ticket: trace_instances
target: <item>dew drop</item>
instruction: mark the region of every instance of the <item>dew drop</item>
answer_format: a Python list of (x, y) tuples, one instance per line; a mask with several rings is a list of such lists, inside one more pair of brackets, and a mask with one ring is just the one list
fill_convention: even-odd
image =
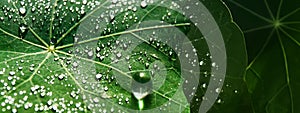
[(34, 68), (32, 67), (29, 68), (30, 71), (34, 71)]
[(24, 16), (26, 13), (26, 9), (24, 7), (20, 7), (22, 8), (19, 8), (19, 11), (22, 16)]
[(141, 4), (142, 9), (143, 8), (147, 7), (147, 2), (146, 1), (142, 1)]
[(88, 58), (92, 58), (94, 54), (94, 52), (92, 51), (90, 51), (86, 54), (88, 54)]
[(117, 58), (121, 58), (122, 56), (122, 54), (121, 53), (117, 53), (116, 57), (117, 55)]
[(73, 68), (77, 68), (78, 67), (78, 63), (77, 62), (73, 62), (72, 66), (73, 64)]
[(96, 79), (101, 79), (102, 78), (102, 74), (98, 74), (94, 77), (96, 77)]
[(115, 4), (119, 1), (117, 0), (112, 0), (112, 3)]
[(212, 67), (216, 67), (216, 63), (214, 61), (212, 64)]
[(238, 91), (236, 90), (234, 90), (234, 93), (238, 93)]
[(136, 99), (140, 100), (146, 97), (149, 93), (147, 92), (142, 92), (142, 89), (139, 90), (141, 91), (134, 91), (133, 94)]
[(96, 97), (93, 99), (94, 103), (99, 103), (99, 99)]
[(21, 28), (20, 29), (23, 34), (25, 32), (27, 28), (23, 25), (19, 27)]
[(108, 91), (108, 87), (106, 85), (104, 88), (104, 91)]
[(14, 70), (13, 72), (12, 70), (9, 74), (9, 75), (14, 76), (15, 74)]
[(19, 34), (20, 38), (24, 39), (28, 31), (27, 25), (23, 24), (21, 24), (19, 28)]
[(216, 88), (215, 91), (216, 93), (220, 93), (221, 92), (221, 88)]
[(200, 61), (199, 64), (201, 66), (205, 63), (202, 61)]
[(82, 0), (82, 4), (85, 5), (87, 4), (87, 0)]
[(63, 74), (61, 74), (58, 76), (59, 80), (60, 80), (64, 79), (65, 75)]
[(51, 44), (53, 45), (57, 43), (57, 39), (55, 38), (51, 38), (50, 41)]
[(12, 113), (17, 113), (17, 109), (13, 108), (15, 109), (12, 109)]
[(205, 83), (201, 85), (203, 86), (201, 87), (206, 88), (206, 84)]
[(217, 103), (221, 103), (222, 101), (223, 100), (219, 99), (218, 98)]
[(153, 84), (151, 80), (150, 75), (149, 75), (145, 73), (141, 72), (142, 73), (135, 73), (137, 74), (133, 75), (134, 81), (132, 81), (132, 92), (135, 98), (139, 100), (143, 99), (144, 98), (151, 93)]

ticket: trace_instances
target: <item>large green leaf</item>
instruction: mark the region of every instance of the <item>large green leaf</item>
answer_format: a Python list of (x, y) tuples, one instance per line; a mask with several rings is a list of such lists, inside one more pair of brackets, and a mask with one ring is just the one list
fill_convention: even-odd
[[(219, 0), (207, 1), (190, 1), (191, 6), (185, 6), (187, 1), (151, 1), (87, 0), (78, 1), (74, 0), (50, 0), (46, 1), (34, 0), (17, 1), (13, 0), (1, 1), (0, 22), (0, 87), (1, 93), (0, 104), (1, 112), (126, 112), (137, 112), (135, 110), (143, 110), (147, 112), (197, 112), (200, 104), (213, 105), (219, 93), (218, 103), (214, 105), (212, 111), (224, 111), (233, 112), (242, 106), (238, 97), (244, 96), (247, 92), (243, 91), (245, 85), (240, 85), (246, 66), (246, 56), (244, 40), (241, 32), (233, 22), (226, 7)], [(216, 48), (217, 54), (227, 55), (218, 60), (225, 60), (225, 63), (212, 60), (219, 57), (213, 55), (211, 48)], [(221, 42), (211, 42), (210, 35), (222, 33)], [(205, 30), (197, 28), (197, 25), (205, 25), (205, 22), (215, 22), (217, 26), (204, 26)], [(200, 2), (209, 9), (209, 13), (204, 9), (200, 10), (196, 9)], [(199, 14), (190, 14), (194, 11), (202, 11), (203, 21)], [(226, 110), (229, 105), (233, 109)], [(226, 79), (221, 77), (226, 73)], [(143, 83), (149, 83), (146, 88)], [(192, 21), (195, 17), (198, 22)], [(211, 12), (213, 18), (209, 18)], [(184, 78), (183, 73), (188, 76)], [(190, 84), (199, 82), (201, 84)], [(225, 85), (222, 90), (223, 81)], [(216, 88), (210, 85), (215, 84)], [(205, 83), (208, 87), (203, 87)], [(191, 104), (189, 102), (193, 96)], [(219, 72), (228, 72), (224, 73), (214, 73)], [(132, 82), (134, 80), (139, 82)]]
[(236, 21), (241, 27), (245, 34), (248, 52), (249, 64), (247, 70), (247, 74), (245, 77), (245, 82), (247, 83), (248, 89), (251, 94), (251, 101), (253, 108), (253, 112), (260, 113), (296, 113), (300, 112), (300, 108), (298, 106), (300, 105), (299, 90), (299, 73), (300, 75), (299, 67), (300, 33), (300, 1), (298, 0), (244, 0), (226, 0), (233, 12), (233, 15)]

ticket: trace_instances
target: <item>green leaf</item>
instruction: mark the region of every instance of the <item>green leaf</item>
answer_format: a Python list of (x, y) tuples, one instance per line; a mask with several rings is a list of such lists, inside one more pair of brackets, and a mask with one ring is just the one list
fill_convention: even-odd
[[(232, 98), (246, 94), (240, 84), (246, 65), (246, 54), (243, 36), (238, 27), (233, 23), (228, 11), (222, 2), (216, 0), (212, 1), (192, 1), (187, 4), (185, 1), (151, 1), (85, 0), (79, 1), (73, 0), (23, 1), (7, 0), (0, 3), (0, 88), (1, 93), (0, 102), (1, 112), (122, 112), (138, 112), (142, 110), (146, 112), (198, 112), (201, 104), (212, 105), (220, 92), (222, 101), (213, 106), (213, 111), (231, 105), (239, 108), (239, 100), (231, 101)], [(221, 36), (222, 42), (213, 42), (212, 35)], [(202, 4), (210, 10), (193, 10)], [(216, 21), (216, 26), (204, 26), (208, 23)], [(193, 11), (202, 11), (203, 21), (199, 12), (193, 15)], [(224, 78), (221, 77), (225, 74), (225, 85), (222, 90)], [(204, 25), (203, 29), (199, 29), (196, 25)], [(202, 88), (203, 84), (207, 84), (208, 88)], [(221, 54), (221, 56), (214, 56), (214, 54)], [(214, 62), (218, 57), (222, 58)], [(211, 12), (213, 18), (209, 17)]]
[[(200, 84), (198, 88), (197, 94), (192, 105), (192, 111), (198, 111), (200, 105), (202, 105), (197, 101), (200, 101), (207, 98), (204, 97), (205, 92), (216, 92), (220, 91), (219, 96), (213, 106), (208, 112), (211, 113), (237, 113), (242, 111), (246, 113), (250, 112), (251, 106), (247, 97), (249, 96), (246, 85), (243, 81), (243, 77), (247, 66), (247, 59), (246, 48), (244, 47), (245, 43), (244, 42), (244, 38), (238, 38), (244, 36), (239, 32), (241, 31), (237, 26), (232, 20), (231, 14), (229, 13), (229, 9), (221, 2), (211, 1), (213, 2), (203, 2), (208, 9), (209, 9), (216, 20), (221, 30), (226, 45), (227, 63), (227, 68), (223, 86), (222, 89), (209, 89), (208, 86), (210, 84), (210, 80), (215, 78), (210, 72), (212, 68), (208, 67), (212, 64), (210, 63), (205, 64), (201, 66), (202, 72), (201, 77)], [(201, 58), (208, 58), (204, 54)], [(215, 6), (222, 6), (220, 7), (213, 7)], [(206, 62), (211, 62), (210, 60)]]
[(246, 76), (244, 77), (248, 87), (248, 89), (251, 94), (251, 101), (253, 109), (253, 112), (260, 113), (295, 113), (300, 112), (300, 108), (298, 107), (300, 103), (298, 87), (299, 87), (299, 60), (300, 32), (300, 11), (299, 7), (300, 1), (294, 0), (257, 0), (253, 1), (241, 0), (227, 0), (228, 3), (232, 11), (236, 22), (240, 25), (244, 32), (246, 38), (249, 63)]

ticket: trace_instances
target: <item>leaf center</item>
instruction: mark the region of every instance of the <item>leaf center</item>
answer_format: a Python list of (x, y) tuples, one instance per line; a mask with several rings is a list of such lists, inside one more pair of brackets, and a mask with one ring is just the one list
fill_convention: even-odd
[(283, 24), (279, 21), (281, 20), (275, 20), (273, 24), (275, 28), (277, 28), (281, 26)]
[(54, 45), (50, 45), (48, 48), (48, 51), (51, 52), (55, 52), (55, 46)]

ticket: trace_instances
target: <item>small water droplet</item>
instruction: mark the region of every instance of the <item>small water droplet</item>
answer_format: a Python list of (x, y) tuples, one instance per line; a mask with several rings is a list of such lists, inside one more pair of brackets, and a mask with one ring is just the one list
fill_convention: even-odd
[(212, 67), (216, 67), (216, 63), (214, 61), (212, 64)]
[(202, 84), (202, 87), (205, 88), (206, 88), (206, 83)]
[(51, 38), (50, 41), (51, 44), (54, 45), (57, 43), (57, 39), (55, 38)]
[(82, 0), (82, 4), (85, 5), (87, 4), (87, 0)]
[(26, 9), (24, 7), (21, 7), (20, 9), (19, 7), (19, 11), (22, 16), (25, 16), (26, 12)]
[(87, 54), (89, 59), (93, 58), (94, 52), (93, 51), (89, 51)]
[(216, 93), (220, 93), (221, 92), (221, 88), (216, 88), (215, 91)]
[(64, 79), (65, 75), (63, 74), (61, 74), (58, 76), (59, 80), (60, 80)]
[(13, 71), (12, 70), (9, 74), (9, 75), (14, 76), (16, 73)]
[(73, 62), (72, 66), (73, 64), (73, 68), (77, 68), (78, 67), (78, 63), (77, 62)]
[(122, 57), (122, 54), (120, 52), (116, 54), (116, 55), (118, 59)]
[(108, 91), (108, 87), (106, 85), (104, 88), (104, 91)]
[(23, 24), (21, 24), (19, 28), (19, 34), (20, 38), (24, 39), (28, 31), (27, 25)]
[(95, 78), (96, 76), (96, 80), (97, 78), (98, 80), (102, 78), (102, 74), (98, 73), (100, 74), (96, 74)]
[(234, 93), (238, 93), (238, 91), (236, 90), (234, 90)]
[(223, 100), (219, 99), (218, 98), (217, 103), (221, 103), (222, 101)]
[(117, 0), (112, 0), (112, 3), (115, 4), (119, 1)]
[(142, 9), (143, 8), (147, 7), (147, 2), (146, 1), (142, 1), (141, 4)]
[(99, 99), (96, 97), (93, 99), (94, 103), (99, 103)]

